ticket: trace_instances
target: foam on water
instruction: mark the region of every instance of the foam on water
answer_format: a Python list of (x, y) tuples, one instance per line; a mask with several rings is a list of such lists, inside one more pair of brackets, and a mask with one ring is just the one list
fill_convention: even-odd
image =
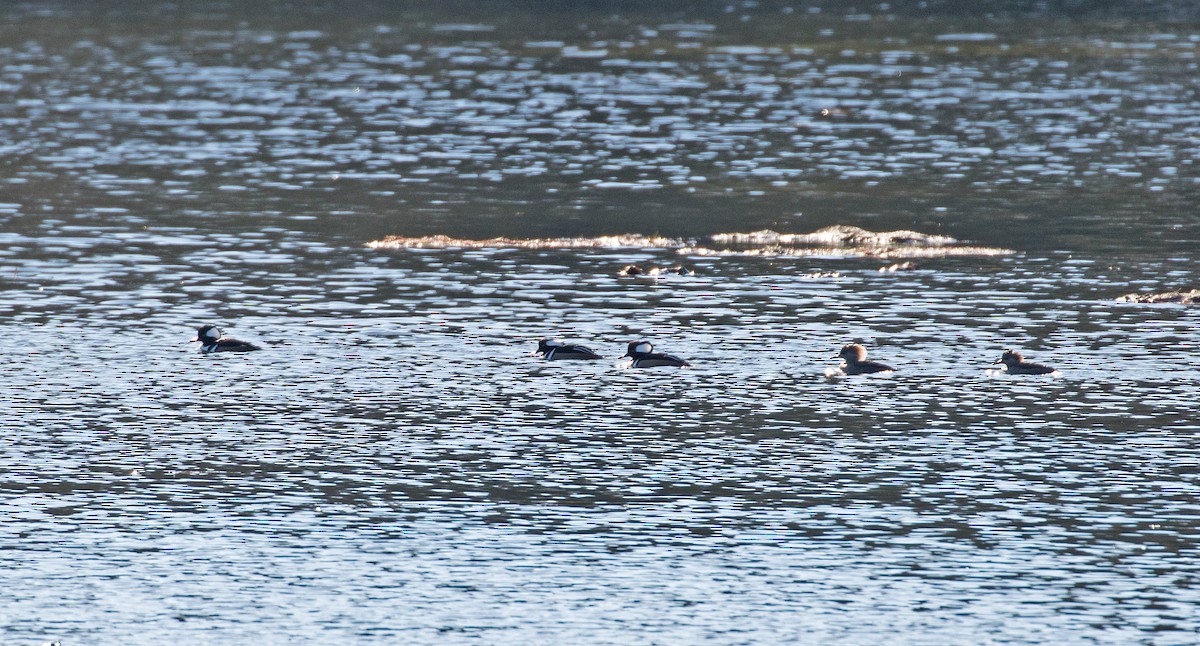
[(958, 243), (953, 237), (924, 234), (914, 231), (871, 232), (858, 227), (843, 225), (835, 225), (807, 234), (789, 234), (766, 230), (748, 233), (719, 233), (711, 236), (713, 242), (743, 245), (795, 245), (836, 247), (917, 246), (946, 246)]
[(867, 256), (883, 258), (932, 258), (958, 256), (996, 256), (1012, 254), (1013, 250), (965, 245), (950, 237), (924, 234), (913, 231), (872, 232), (853, 226), (835, 225), (807, 234), (791, 234), (765, 230), (747, 233), (718, 233), (707, 237), (713, 242), (733, 245), (737, 248), (718, 249), (698, 246), (684, 239), (633, 235), (618, 235), (587, 238), (520, 239), (500, 237), (480, 240), (462, 239), (441, 235), (415, 237), (391, 236), (366, 243), (370, 249), (571, 249), (610, 248), (675, 249), (678, 254), (700, 256), (771, 256), (775, 257), (832, 256)]

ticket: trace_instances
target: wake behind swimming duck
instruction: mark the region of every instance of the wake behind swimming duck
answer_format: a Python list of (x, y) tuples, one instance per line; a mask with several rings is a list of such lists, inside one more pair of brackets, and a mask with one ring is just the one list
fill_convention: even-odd
[(226, 337), (222, 333), (215, 325), (205, 325), (198, 328), (196, 337), (190, 342), (201, 342), (200, 352), (205, 354), (217, 352), (245, 352), (259, 350), (260, 348), (250, 343)]

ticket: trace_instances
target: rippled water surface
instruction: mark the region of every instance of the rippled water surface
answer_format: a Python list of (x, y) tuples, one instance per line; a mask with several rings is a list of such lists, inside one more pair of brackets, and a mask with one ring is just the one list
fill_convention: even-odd
[[(735, 4), (704, 9), (470, 7), (328, 9), (29, 4), (13, 5), (0, 32), (0, 349), (0, 641), (7, 643), (835, 643), (1196, 643), (1200, 638), (1200, 340), (1196, 305), (1116, 303), (1117, 296), (1200, 287), (1198, 23), (1150, 16), (1027, 14), (975, 18), (874, 5), (856, 13), (819, 6)], [(723, 235), (764, 230), (804, 235), (833, 226), (929, 235), (933, 248), (826, 242), (798, 246)], [(898, 372), (828, 380), (839, 347), (857, 340)], [(692, 361), (690, 369), (628, 370), (618, 357), (639, 338)], [(188, 341), (202, 322), (264, 347), (259, 353), (203, 356)], [(547, 363), (529, 354), (545, 336), (588, 343), (605, 361)], [(1009, 346), (1062, 371), (1058, 377), (1014, 377), (987, 371)], [(691, 275), (617, 276), (627, 266), (683, 268)]]

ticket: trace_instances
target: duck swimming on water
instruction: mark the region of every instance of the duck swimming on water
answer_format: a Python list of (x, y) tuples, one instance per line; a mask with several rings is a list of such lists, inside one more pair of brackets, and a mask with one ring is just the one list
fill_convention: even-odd
[(849, 375), (869, 374), (895, 371), (893, 367), (877, 362), (866, 360), (867, 350), (863, 345), (856, 343), (852, 343), (844, 345), (837, 356), (844, 360), (839, 367), (842, 374)]
[(1022, 375), (1038, 375), (1059, 373), (1057, 369), (1046, 365), (1024, 361), (1024, 357), (1021, 353), (1008, 349), (1003, 353), (1002, 357), (993, 364), (1004, 364), (1007, 374)]
[(539, 341), (538, 347), (533, 354), (542, 355), (545, 360), (592, 360), (601, 359), (602, 357), (586, 346), (575, 344), (566, 344), (560, 341), (544, 338)]
[(680, 367), (692, 365), (685, 360), (675, 355), (653, 352), (653, 345), (647, 341), (638, 341), (629, 343), (627, 354), (622, 356), (631, 358), (631, 368), (644, 368), (665, 366), (670, 367)]
[(196, 337), (191, 342), (201, 342), (200, 353), (227, 352), (246, 352), (261, 349), (250, 343), (226, 337), (222, 333), (215, 325), (205, 325), (198, 328)]

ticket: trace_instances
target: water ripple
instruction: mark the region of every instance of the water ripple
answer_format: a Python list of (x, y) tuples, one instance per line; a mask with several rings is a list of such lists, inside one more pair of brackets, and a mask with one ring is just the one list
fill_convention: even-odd
[[(1194, 39), (1179, 22), (1118, 30), (1092, 21), (916, 20), (904, 13), (786, 12), (742, 3), (725, 15), (547, 16), (528, 26), (510, 16), (394, 13), (263, 18), (234, 8), (138, 8), (136, 17), (21, 5), (1, 37), (0, 313), (5, 317), (0, 374), (0, 573), (7, 641), (120, 642), (176, 641), (813, 642), (1191, 643), (1196, 633), (1199, 356), (1195, 307), (1118, 296), (1186, 294), (1196, 286)], [(855, 340), (899, 371), (887, 377), (824, 379), (839, 347)], [(628, 342), (644, 338), (694, 364), (686, 370), (632, 370), (619, 360)], [(207, 321), (264, 349), (247, 355), (199, 355), (187, 340)], [(547, 335), (588, 343), (607, 358), (593, 362), (544, 362), (528, 354)], [(1025, 378), (987, 372), (1006, 347), (1059, 368), (1061, 378)], [(620, 275), (627, 265), (669, 269), (683, 261), (689, 271)]]

